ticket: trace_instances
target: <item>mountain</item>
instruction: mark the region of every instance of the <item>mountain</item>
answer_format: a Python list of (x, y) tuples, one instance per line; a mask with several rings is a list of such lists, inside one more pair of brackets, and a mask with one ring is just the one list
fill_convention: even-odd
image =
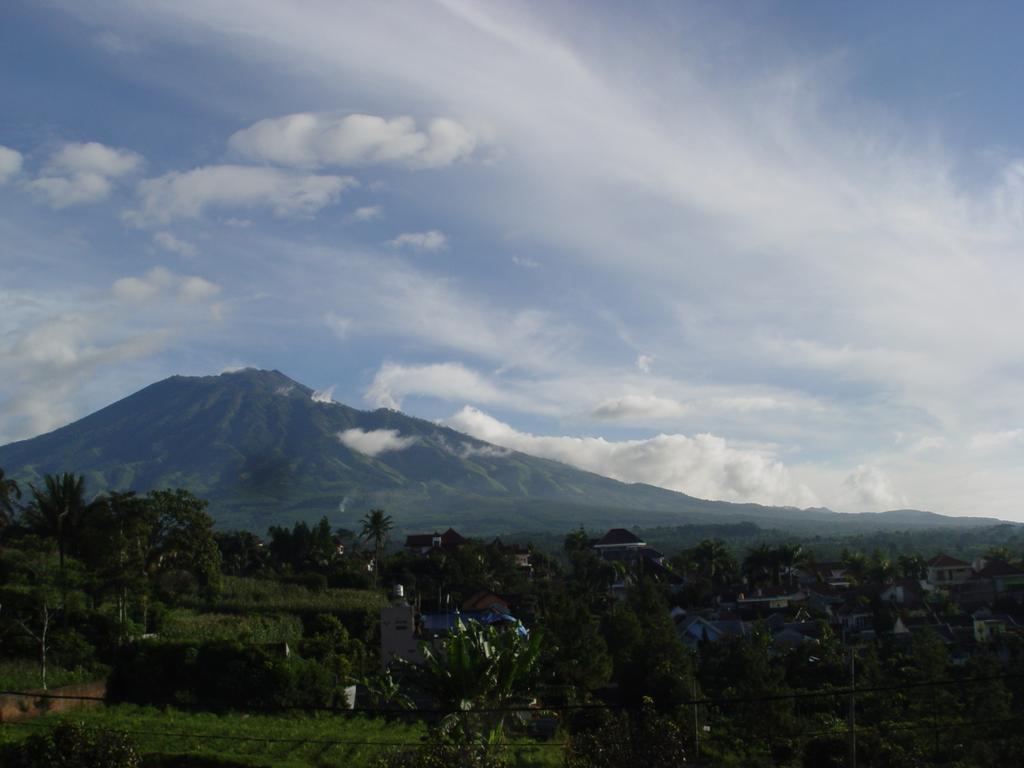
[(826, 523), (847, 529), (910, 528), (994, 523), (973, 518), (951, 518), (910, 510), (874, 515), (841, 515), (830, 511), (708, 501), (648, 485), (623, 483), (553, 461), (499, 448), (448, 428), (392, 410), (361, 411), (330, 401), (279, 372), (248, 369), (216, 376), (167, 378), (69, 425), (38, 437), (0, 447), (0, 467), (19, 481), (39, 483), (43, 474), (64, 471), (83, 473), (92, 491), (183, 487), (210, 501), (210, 510), (221, 527), (265, 531), (268, 526), (327, 515), (335, 525), (351, 525), (371, 507), (384, 507), (404, 531), (452, 526), (471, 534), (534, 530), (565, 531), (582, 523), (589, 528), (617, 525), (647, 526), (748, 521), (804, 531)]

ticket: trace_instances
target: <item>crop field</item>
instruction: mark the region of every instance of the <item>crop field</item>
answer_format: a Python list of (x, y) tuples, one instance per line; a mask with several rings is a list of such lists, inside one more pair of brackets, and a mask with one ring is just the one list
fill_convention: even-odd
[[(128, 732), (143, 754), (215, 759), (225, 766), (278, 766), (282, 768), (370, 768), (389, 751), (416, 746), (426, 730), (422, 723), (405, 723), (356, 715), (286, 716), (198, 713), (125, 705), (118, 705), (96, 710), (83, 710), (69, 714), (45, 716), (25, 723), (5, 723), (0, 726), (0, 743), (18, 741), (35, 732), (52, 727), (66, 719)], [(521, 741), (509, 745), (516, 756), (514, 766), (542, 768), (562, 765), (562, 752), (553, 741), (547, 744)]]

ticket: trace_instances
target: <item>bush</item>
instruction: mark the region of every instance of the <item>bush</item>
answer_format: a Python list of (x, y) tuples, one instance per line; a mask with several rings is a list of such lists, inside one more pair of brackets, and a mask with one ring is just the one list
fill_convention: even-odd
[(79, 722), (67, 722), (57, 726), (49, 733), (32, 735), (19, 745), (8, 748), (1, 764), (15, 768), (139, 768), (141, 761), (136, 747), (125, 733), (101, 728), (89, 727)]
[(509, 768), (509, 755), (499, 746), (489, 746), (485, 740), (460, 737), (453, 734), (445, 735), (434, 729), (421, 747), (410, 750), (396, 751), (379, 760), (376, 768), (478, 768)]
[(568, 744), (565, 765), (569, 768), (617, 768), (621, 766), (636, 765), (648, 768), (673, 768), (687, 763), (688, 741), (678, 722), (668, 715), (659, 714), (652, 706), (646, 704), (637, 712), (615, 714), (605, 709), (579, 715), (573, 723), (573, 732)]
[(329, 667), (316, 661), (293, 656), (288, 658), (274, 649), (227, 642), (199, 644), (142, 643), (126, 647), (115, 665), (108, 683), (108, 695), (112, 700), (160, 706), (174, 705), (219, 711), (238, 709), (273, 711), (285, 708), (313, 708), (334, 706), (340, 695), (343, 683)]

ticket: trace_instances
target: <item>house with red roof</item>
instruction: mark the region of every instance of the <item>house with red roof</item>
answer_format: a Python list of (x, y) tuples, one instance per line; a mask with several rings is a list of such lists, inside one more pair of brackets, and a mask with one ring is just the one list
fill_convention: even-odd
[(423, 555), (435, 550), (444, 551), (453, 551), (467, 542), (467, 539), (456, 532), (453, 528), (449, 527), (444, 533), (422, 534), (411, 534), (406, 537), (405, 547), (406, 551)]
[(943, 553), (939, 553), (927, 563), (927, 583), (933, 587), (946, 587), (964, 582), (971, 578), (973, 571), (971, 564)]

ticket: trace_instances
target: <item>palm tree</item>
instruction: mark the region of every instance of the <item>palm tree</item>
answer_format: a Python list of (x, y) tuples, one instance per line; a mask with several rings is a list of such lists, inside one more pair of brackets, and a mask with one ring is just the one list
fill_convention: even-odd
[(793, 581), (795, 569), (804, 565), (808, 562), (807, 552), (798, 544), (782, 544), (773, 551), (774, 557), (775, 579), (776, 583), (781, 582), (781, 575), (785, 573), (790, 586)]
[(707, 579), (716, 586), (726, 582), (736, 570), (736, 562), (723, 541), (716, 539), (707, 539), (702, 541), (692, 550), (691, 557), (698, 574)]
[(389, 533), (393, 528), (393, 522), (391, 517), (387, 515), (383, 509), (372, 509), (360, 521), (362, 525), (361, 536), (365, 541), (373, 541), (375, 550), (374, 569), (374, 585), (377, 585), (382, 550)]
[(773, 573), (775, 560), (774, 551), (768, 544), (763, 543), (757, 547), (749, 550), (742, 564), (742, 570), (750, 585), (754, 586), (768, 580)]
[(6, 479), (4, 469), (0, 467), (0, 528), (6, 525), (15, 511), (15, 502), (21, 499), (22, 492), (17, 482), (13, 479)]
[(25, 510), (24, 518), (28, 527), (38, 534), (55, 540), (58, 548), (60, 574), (63, 578), (65, 556), (69, 542), (73, 541), (83, 521), (85, 515), (92, 505), (85, 502), (84, 476), (65, 473), (61, 475), (44, 475), (45, 488), (41, 490), (30, 484), (33, 500)]

